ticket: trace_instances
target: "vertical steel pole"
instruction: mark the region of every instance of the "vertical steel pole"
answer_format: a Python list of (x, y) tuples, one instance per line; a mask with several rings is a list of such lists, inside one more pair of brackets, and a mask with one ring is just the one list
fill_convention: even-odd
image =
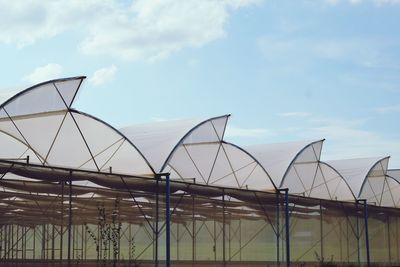
[(216, 219), (214, 216), (214, 220), (213, 222), (214, 224), (213, 235), (214, 247), (213, 245), (214, 257), (214, 261), (217, 261), (217, 241), (216, 226)]
[(291, 266), (290, 257), (290, 234), (289, 215), (289, 196), (288, 189), (285, 189), (285, 222), (286, 240), (286, 255), (287, 267), (289, 267)]
[(360, 238), (359, 221), (359, 217), (358, 212), (359, 214), (359, 209), (358, 205), (359, 201), (357, 199), (356, 204), (356, 211), (357, 209), (356, 218), (356, 224), (357, 240), (357, 254), (358, 262), (358, 266), (361, 266), (360, 253)]
[(55, 226), (53, 221), (52, 228), (52, 237), (51, 244), (52, 248), (51, 253), (51, 258), (54, 263), (55, 255)]
[(45, 260), (46, 258), (46, 226), (47, 225), (43, 224), (42, 229), (42, 259)]
[(156, 204), (155, 229), (155, 267), (158, 267), (158, 245), (159, 231), (158, 227), (159, 215), (159, 178), (160, 178), (157, 174), (156, 179)]
[(350, 260), (350, 250), (349, 246), (350, 248), (349, 239), (349, 221), (348, 221), (349, 219), (346, 214), (346, 240), (347, 252), (346, 256), (347, 254), (347, 261), (349, 264)]
[(35, 259), (36, 249), (36, 224), (33, 228), (33, 259)]
[(363, 200), (364, 204), (364, 221), (365, 227), (364, 225), (365, 231), (366, 249), (367, 262), (367, 266), (370, 267), (370, 252), (369, 241), (368, 224), (368, 207), (367, 200)]
[(177, 239), (176, 245), (177, 249), (176, 260), (178, 261), (180, 260), (179, 249), (180, 231), (179, 233), (179, 223), (176, 223), (177, 234), (176, 241)]
[(226, 256), (225, 245), (226, 247), (225, 240), (225, 234), (226, 236), (225, 229), (225, 197), (225, 193), (223, 188), (222, 190), (222, 194), (223, 192), (222, 198), (222, 202), (223, 220), (222, 230), (223, 238), (223, 266), (226, 266)]
[(388, 242), (388, 249), (389, 263), (393, 262), (392, 261), (391, 245), (390, 230), (390, 217), (391, 216), (387, 215), (387, 226)]
[(168, 174), (166, 174), (166, 219), (166, 267), (170, 267), (170, 175)]
[(232, 240), (231, 233), (231, 222), (232, 224), (231, 214), (229, 214), (228, 232), (228, 258), (230, 261), (231, 257), (231, 238)]
[(240, 252), (239, 257), (240, 255), (240, 261), (242, 261), (242, 225), (241, 221), (242, 222), (240, 218), (239, 221), (239, 244)]
[(320, 252), (321, 256), (320, 257), (323, 264), (324, 261), (324, 254), (323, 239), (324, 235), (323, 234), (323, 221), (322, 206), (322, 202), (321, 199), (319, 204), (320, 206), (320, 244), (321, 242), (320, 250), (321, 248)]
[(72, 215), (72, 173), (70, 170), (69, 181), (69, 211), (68, 230), (68, 267), (71, 267), (71, 248), (72, 246), (71, 237)]
[(277, 266), (280, 267), (280, 193), (278, 190), (276, 193), (276, 249), (277, 255), (276, 253)]
[(0, 258), (3, 258), (3, 248), (4, 250), (3, 241), (4, 241), (3, 238), (4, 238), (3, 231), (3, 225), (1, 225), (0, 228), (1, 233), (0, 246)]
[(60, 266), (62, 266), (63, 256), (63, 236), (64, 230), (63, 226), (64, 214), (64, 186), (65, 182), (63, 180), (61, 183), (61, 217), (60, 234)]
[(398, 262), (400, 261), (399, 254), (399, 238), (398, 223), (398, 217), (396, 217), (396, 257)]
[(196, 254), (196, 229), (195, 216), (195, 212), (194, 208), (195, 204), (195, 198), (193, 194), (192, 196), (192, 265), (193, 267), (195, 266)]

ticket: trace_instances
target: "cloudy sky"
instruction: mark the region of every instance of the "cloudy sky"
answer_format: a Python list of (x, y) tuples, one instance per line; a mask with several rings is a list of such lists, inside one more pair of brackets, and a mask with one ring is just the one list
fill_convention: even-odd
[(232, 115), (226, 138), (240, 145), (305, 140), (326, 139), (322, 158), (330, 159), (392, 155), (390, 167), (400, 168), (400, 0), (133, 0), (108, 0), (102, 1), (86, 0), (18, 1), (0, 0), (0, 53), (1, 63), (0, 100), (5, 100), (19, 90), (48, 79), (81, 75), (88, 77), (75, 104), (76, 108), (99, 117), (117, 127), (138, 123), (183, 118), (204, 118), (230, 113)]

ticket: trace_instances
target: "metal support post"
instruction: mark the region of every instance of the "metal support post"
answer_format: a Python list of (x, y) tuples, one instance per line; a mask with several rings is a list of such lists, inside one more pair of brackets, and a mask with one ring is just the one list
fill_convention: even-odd
[(356, 203), (356, 208), (357, 212), (356, 217), (356, 224), (357, 240), (357, 254), (358, 266), (361, 266), (360, 251), (360, 241), (359, 218), (358, 214), (359, 210), (358, 205), (358, 200)]
[(166, 267), (170, 267), (170, 218), (170, 175), (168, 174), (166, 174), (166, 219)]
[(69, 211), (68, 230), (68, 267), (71, 267), (71, 250), (72, 246), (71, 237), (72, 231), (71, 233), (72, 219), (72, 178), (71, 180), (72, 173), (70, 170), (69, 183)]
[(323, 230), (323, 216), (322, 211), (323, 213), (322, 206), (322, 202), (321, 199), (319, 204), (320, 206), (320, 237), (320, 244), (321, 242), (320, 251), (320, 257), (323, 264), (324, 261), (324, 252), (323, 241), (324, 237)]
[(286, 255), (286, 266), (289, 267), (291, 266), (290, 257), (290, 233), (289, 214), (289, 193), (287, 188), (283, 189), (278, 189), (279, 192), (284, 192), (285, 196), (284, 201), (285, 199), (285, 227)]
[(365, 234), (366, 248), (367, 266), (368, 267), (370, 267), (370, 253), (369, 240), (368, 223), (368, 207), (367, 200), (362, 200), (364, 205), (363, 204), (364, 210), (364, 222)]
[(157, 174), (156, 179), (156, 206), (155, 225), (155, 230), (154, 228), (155, 236), (155, 242), (154, 253), (155, 267), (158, 267), (158, 249), (159, 229), (158, 225), (159, 217), (159, 180), (160, 178)]
[(222, 198), (222, 202), (223, 208), (222, 206), (223, 216), (222, 226), (223, 244), (222, 248), (223, 256), (223, 266), (226, 266), (226, 251), (225, 245), (226, 247), (225, 240), (226, 239), (225, 237), (226, 233), (225, 228), (225, 222), (226, 224), (225, 217), (225, 193), (223, 188), (222, 190), (223, 193)]
[(276, 193), (276, 254), (277, 252), (276, 256), (277, 266), (280, 267), (280, 193), (278, 190)]

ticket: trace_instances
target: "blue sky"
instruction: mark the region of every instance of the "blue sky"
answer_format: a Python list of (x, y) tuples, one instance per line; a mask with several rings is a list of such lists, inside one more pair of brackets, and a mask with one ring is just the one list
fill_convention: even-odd
[(76, 1), (57, 0), (53, 1), (0, 1), (0, 46), (1, 69), (0, 97), (3, 101), (17, 90), (48, 79), (80, 75), (88, 76), (75, 107), (96, 116), (118, 127), (132, 124), (162, 120), (198, 117), (203, 118), (230, 113), (232, 117), (228, 129), (226, 139), (240, 145), (326, 138), (322, 158), (330, 159), (392, 155), (390, 167), (400, 169), (400, 0), (194, 0)]

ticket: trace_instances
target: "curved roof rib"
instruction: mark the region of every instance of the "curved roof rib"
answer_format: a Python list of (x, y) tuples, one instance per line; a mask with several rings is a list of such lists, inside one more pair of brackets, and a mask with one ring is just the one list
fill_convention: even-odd
[(0, 145), (8, 148), (0, 150), (0, 158), (19, 160), (30, 156), (31, 162), (47, 165), (98, 171), (108, 171), (111, 167), (113, 171), (135, 175), (155, 175), (146, 160), (131, 142), (119, 132), (108, 124), (90, 115), (78, 111), (71, 108), (82, 83), (85, 78), (84, 76), (53, 80), (33, 86), (19, 93), (5, 102), (0, 107)]
[(122, 128), (120, 130), (125, 136), (135, 144), (148, 160), (151, 165), (156, 172), (162, 172), (171, 157), (180, 144), (185, 143), (207, 143), (222, 140), (224, 133), (227, 121), (230, 115), (226, 115), (205, 120), (193, 119), (166, 121), (135, 125)]
[(261, 184), (263, 189), (268, 190), (274, 190), (275, 188), (269, 176), (257, 162), (247, 152), (240, 148), (223, 140), (228, 119), (230, 115), (225, 115), (201, 121), (197, 120), (190, 120), (170, 121), (133, 126), (121, 129), (121, 131), (132, 140), (144, 154), (148, 158), (154, 169), (160, 172), (171, 172), (171, 179), (192, 180), (197, 183), (238, 188), (245, 188), (260, 189)]
[(385, 189), (389, 184), (392, 185), (392, 181), (388, 182), (387, 175), (387, 170), (389, 157), (385, 157), (381, 158), (366, 158), (350, 159), (326, 161), (333, 167), (345, 178), (347, 183), (350, 187), (358, 199), (365, 199), (369, 202), (380, 206), (388, 203), (385, 195), (386, 189)]
[(381, 200), (380, 204), (381, 206), (396, 207), (400, 207), (400, 183), (398, 179), (392, 176), (391, 176), (388, 171), (388, 175), (385, 177), (383, 187), (382, 185), (383, 189), (381, 196)]
[(290, 193), (295, 194), (301, 194), (310, 197), (315, 197), (327, 199), (350, 200), (354, 200), (354, 196), (340, 174), (333, 168), (329, 165), (320, 161), (321, 152), (324, 139), (315, 141), (282, 143), (257, 145), (250, 146), (244, 148), (251, 154), (252, 154), (270, 175), (275, 184), (280, 188), (288, 188)]
[(400, 183), (400, 169), (391, 169), (387, 170), (387, 175), (396, 180)]

